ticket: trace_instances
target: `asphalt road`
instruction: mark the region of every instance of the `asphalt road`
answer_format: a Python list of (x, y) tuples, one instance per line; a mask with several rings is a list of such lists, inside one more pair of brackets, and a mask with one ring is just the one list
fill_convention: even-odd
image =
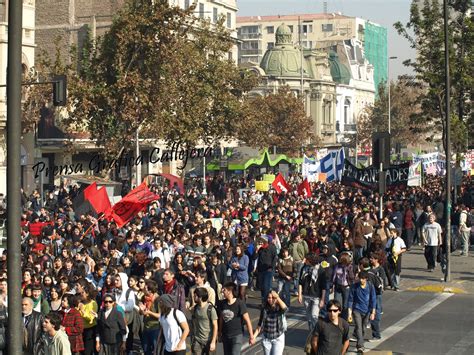
[[(466, 294), (433, 293), (404, 291), (400, 292), (386, 291), (384, 297), (382, 326), (382, 341), (376, 342), (366, 342), (365, 347), (371, 350), (368, 354), (447, 354), (451, 355), (474, 354), (474, 296)], [(284, 354), (301, 354), (308, 334), (308, 328), (303, 308), (296, 303), (290, 310), (287, 318), (289, 328), (286, 334), (286, 345)], [(260, 344), (250, 347), (244, 345), (242, 354), (264, 354)], [(250, 314), (254, 325), (257, 321), (258, 310), (250, 306)], [(355, 353), (355, 344), (351, 343), (350, 352)], [(369, 330), (366, 339), (371, 335)]]

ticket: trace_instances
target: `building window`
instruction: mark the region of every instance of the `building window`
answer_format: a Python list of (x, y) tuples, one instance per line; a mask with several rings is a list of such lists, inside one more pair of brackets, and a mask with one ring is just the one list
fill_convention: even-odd
[(302, 41), (303, 48), (310, 49), (312, 48), (312, 41)]
[(274, 42), (268, 42), (267, 45), (267, 49), (271, 49), (274, 48)]
[(310, 25), (301, 25), (301, 32), (304, 33), (312, 33), (313, 31), (313, 27), (310, 23)]
[(0, 20), (1, 22), (5, 22), (7, 21), (6, 4), (6, 0), (0, 0)]
[(349, 124), (350, 106), (350, 101), (347, 97), (344, 102), (344, 124)]
[(233, 60), (233, 54), (230, 50), (228, 53), (228, 60)]
[(274, 32), (274, 26), (267, 26), (267, 33), (269, 34), (273, 34)]
[(33, 33), (33, 30), (29, 29), (25, 29), (25, 37), (27, 38), (31, 38)]
[(227, 28), (232, 28), (232, 14), (228, 12), (227, 15)]
[(204, 5), (203, 3), (199, 3), (199, 18), (202, 18), (200, 19), (204, 18), (204, 14), (205, 10), (204, 9)]
[(293, 25), (290, 25), (288, 26), (292, 34), (293, 32)]
[(333, 24), (322, 24), (322, 31), (325, 32), (332, 32), (333, 30)]
[(218, 9), (214, 7), (213, 10), (213, 22), (216, 23), (217, 23), (218, 19)]
[(184, 5), (184, 9), (186, 9), (187, 10), (190, 6), (190, 0), (185, 0)]
[(259, 41), (246, 41), (241, 44), (241, 49), (244, 50), (255, 50), (259, 49)]

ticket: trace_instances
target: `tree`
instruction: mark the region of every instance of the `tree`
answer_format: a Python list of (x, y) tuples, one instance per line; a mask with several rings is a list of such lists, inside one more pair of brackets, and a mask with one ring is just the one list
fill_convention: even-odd
[[(418, 120), (418, 116), (421, 112), (421, 106), (419, 102), (423, 90), (413, 83), (410, 78), (404, 77), (395, 82), (391, 82), (390, 92), (391, 104), (391, 127), (392, 145), (398, 144), (407, 145), (420, 140), (420, 137), (426, 136), (430, 130), (430, 126), (422, 123)], [(377, 132), (388, 131), (388, 91), (385, 84), (381, 84), (378, 89), (378, 98), (373, 105), (367, 106), (361, 114), (357, 123), (358, 137), (359, 142), (363, 144), (371, 142), (372, 133)]]
[[(443, 12), (438, 0), (425, 0), (420, 8), (417, 3), (412, 3), (409, 23), (405, 25), (398, 22), (394, 25), (400, 35), (406, 38), (417, 52), (416, 60), (406, 60), (404, 64), (414, 69), (417, 84), (426, 90), (420, 98), (421, 111), (418, 116), (419, 122), (434, 123), (438, 130), (445, 134), (445, 107), (444, 103), (445, 91), (444, 26)], [(457, 115), (462, 122), (472, 121), (471, 97), (473, 84), (474, 44), (474, 32), (473, 21), (468, 12), (472, 5), (472, 0), (454, 0), (449, 2), (450, 20), (449, 25), (449, 54), (452, 91), (451, 99), (452, 105), (457, 111)], [(461, 147), (460, 142), (456, 142), (457, 137), (452, 137), (454, 146)]]
[[(62, 123), (67, 131), (81, 131), (87, 133), (99, 146), (105, 148), (105, 155), (115, 155), (123, 149), (131, 149), (137, 129), (141, 138), (161, 139), (168, 143), (175, 141), (190, 145), (204, 141), (217, 140), (232, 136), (232, 122), (238, 119), (242, 109), (244, 95), (256, 84), (256, 78), (239, 71), (232, 60), (226, 59), (234, 43), (229, 30), (224, 27), (224, 17), (216, 24), (197, 19), (193, 14), (195, 4), (186, 10), (170, 6), (166, 0), (129, 0), (115, 18), (109, 31), (94, 43), (86, 40), (79, 54), (75, 51), (71, 59), (71, 66), (61, 68), (68, 71), (68, 93), (70, 105), (66, 108)], [(55, 74), (58, 70), (51, 62), (45, 63), (49, 74)], [(32, 94), (30, 102), (35, 102)]]
[(264, 96), (258, 96), (250, 98), (245, 102), (245, 110), (241, 120), (236, 122), (235, 129), (237, 136), (240, 140), (253, 147), (260, 148), (268, 148), (276, 146), (283, 150), (293, 154), (299, 151), (301, 147), (311, 141), (314, 143), (318, 141), (314, 136), (312, 119), (306, 115), (303, 102), (293, 94), (288, 86), (284, 86), (279, 88), (277, 93)]

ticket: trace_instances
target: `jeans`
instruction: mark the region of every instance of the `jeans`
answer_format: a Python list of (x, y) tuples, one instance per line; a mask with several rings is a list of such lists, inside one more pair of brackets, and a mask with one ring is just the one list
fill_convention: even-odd
[(336, 284), (334, 294), (334, 299), (339, 301), (340, 302), (342, 306), (342, 310), (341, 317), (347, 320), (347, 313), (348, 299), (350, 291), (350, 287), (338, 286)]
[(294, 280), (294, 288), (296, 291), (298, 290), (299, 280), (301, 269), (302, 269), (304, 265), (303, 261), (297, 261), (295, 262), (296, 268), (296, 276)]
[(359, 312), (360, 311), (354, 310), (353, 313), (353, 318), (355, 325), (355, 330), (354, 330), (357, 340), (357, 347), (363, 347), (364, 345), (364, 340), (365, 330), (369, 319), (370, 313), (364, 315)]
[(261, 290), (262, 302), (266, 302), (268, 294), (269, 294), (272, 286), (273, 270), (269, 270), (271, 271), (263, 271), (258, 273), (260, 274)]
[(405, 232), (405, 241), (407, 249), (411, 249), (411, 246), (412, 248), (415, 232), (416, 231), (412, 228), (413, 229), (406, 229)]
[(462, 249), (462, 254), (467, 256), (469, 251), (470, 231), (465, 231), (461, 230), (460, 233), (462, 244), (463, 244)]
[(312, 331), (314, 328), (318, 320), (319, 314), (320, 308), (319, 310), (319, 305), (320, 299), (318, 298), (307, 296), (303, 296), (303, 300), (306, 312), (308, 319), (309, 330)]
[(287, 306), (288, 307), (290, 307), (291, 299), (290, 289), (293, 282), (289, 280), (279, 279), (278, 284), (278, 292), (280, 296)]
[(265, 338), (263, 338), (262, 344), (263, 350), (265, 355), (282, 355), (285, 345), (285, 333), (281, 334), (278, 338), (270, 340)]
[[(332, 285), (332, 283), (328, 283), (327, 286), (324, 300), (324, 304), (327, 305), (329, 301), (330, 296), (330, 292)], [(327, 315), (326, 307), (322, 307), (324, 308), (320, 309), (320, 317), (325, 318)]]
[(434, 270), (436, 265), (437, 254), (438, 250), (438, 246), (425, 246), (425, 250), (424, 253), (427, 264), (428, 269), (430, 270)]
[(223, 345), (224, 355), (240, 355), (242, 346), (243, 336), (242, 334), (239, 335), (232, 338), (227, 338), (223, 337), (222, 339)]
[(155, 350), (157, 346), (157, 342), (159, 334), (160, 329), (159, 328), (157, 329), (144, 329), (141, 338), (143, 350), (145, 355), (153, 355)]
[(382, 295), (380, 294), (381, 295), (376, 295), (376, 314), (375, 319), (371, 322), (372, 334), (373, 338), (381, 338), (380, 326), (382, 307)]
[(212, 355), (217, 354), (215, 350), (211, 352), (210, 350), (210, 346), (211, 342), (210, 341), (201, 343), (197, 339), (193, 338), (191, 345), (191, 353), (194, 355)]

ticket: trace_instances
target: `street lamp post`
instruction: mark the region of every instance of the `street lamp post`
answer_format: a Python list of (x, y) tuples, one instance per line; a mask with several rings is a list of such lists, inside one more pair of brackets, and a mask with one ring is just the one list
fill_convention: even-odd
[(396, 56), (392, 56), (388, 58), (388, 74), (387, 72), (388, 78), (387, 80), (388, 84), (388, 131), (390, 135), (391, 133), (391, 96), (390, 92), (391, 88), (390, 79), (390, 60), (393, 60), (399, 58)]
[(446, 228), (445, 232), (446, 234), (446, 263), (445, 282), (451, 281), (451, 267), (450, 263), (451, 243), (451, 224), (450, 220), (451, 214), (451, 162), (450, 119), (450, 83), (449, 60), (449, 32), (448, 21), (449, 17), (447, 0), (443, 0), (444, 16), (444, 35), (445, 57), (445, 134), (446, 176), (445, 182), (446, 184), (445, 188), (446, 194), (445, 216)]

